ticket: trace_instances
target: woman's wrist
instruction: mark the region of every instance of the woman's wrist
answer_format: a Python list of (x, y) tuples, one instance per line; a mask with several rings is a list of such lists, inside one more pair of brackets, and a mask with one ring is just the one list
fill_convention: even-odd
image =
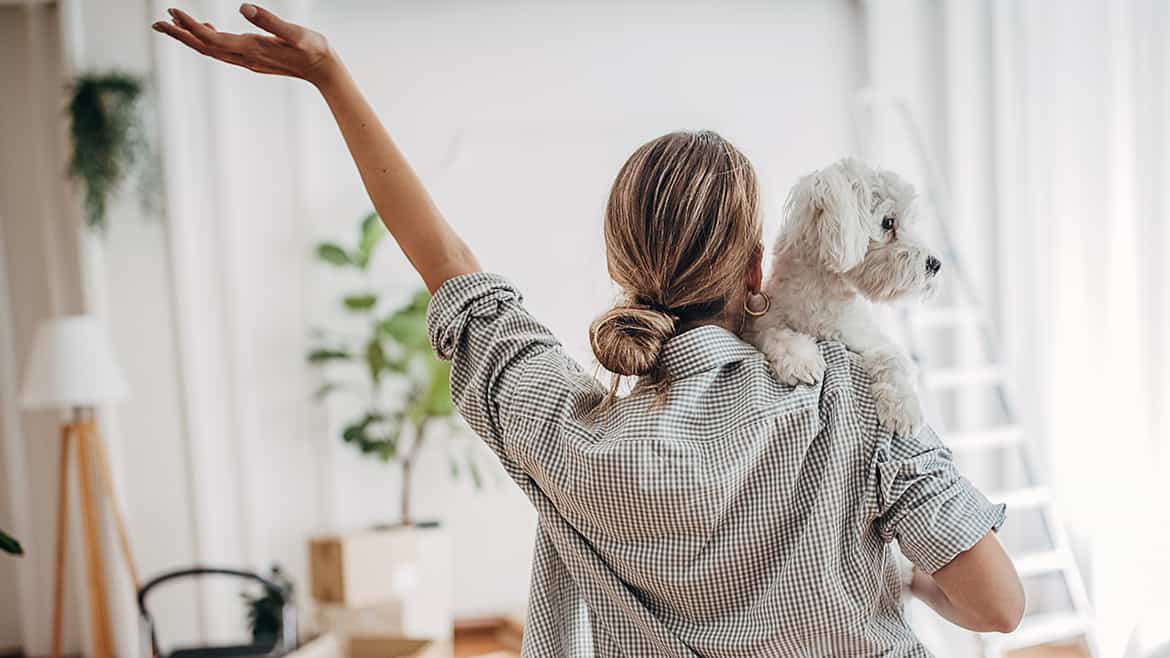
[(330, 47), (326, 55), (302, 77), (315, 86), (324, 94), (340, 82), (348, 77), (345, 66), (335, 51)]

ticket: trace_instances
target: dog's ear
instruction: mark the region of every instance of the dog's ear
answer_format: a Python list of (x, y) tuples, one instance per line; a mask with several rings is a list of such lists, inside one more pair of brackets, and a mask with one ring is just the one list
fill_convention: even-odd
[(868, 223), (869, 213), (864, 201), (870, 193), (862, 175), (856, 169), (859, 164), (851, 160), (844, 160), (802, 178), (792, 192), (788, 202), (789, 221), (797, 222), (809, 247), (817, 249), (823, 263), (834, 272), (844, 272), (859, 264), (863, 259), (868, 248), (870, 237)]

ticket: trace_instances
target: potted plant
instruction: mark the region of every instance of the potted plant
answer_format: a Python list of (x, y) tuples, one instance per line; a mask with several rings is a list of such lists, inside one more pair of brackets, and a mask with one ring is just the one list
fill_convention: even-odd
[[(144, 86), (138, 77), (127, 73), (82, 74), (73, 83), (67, 113), (69, 118), (72, 152), (68, 173), (82, 188), (84, 213), (87, 225), (99, 229), (105, 229), (108, 202), (126, 178), (135, 173), (147, 174), (147, 168), (140, 166), (146, 161), (147, 149), (140, 104)], [(150, 185), (143, 181), (140, 191), (144, 204), (149, 202)]]
[(19, 556), (23, 555), (23, 549), (20, 543), (14, 538), (2, 530), (0, 530), (0, 551), (13, 555)]
[[(324, 370), (327, 379), (316, 392), (318, 400), (335, 394), (356, 397), (362, 410), (342, 427), (341, 439), (365, 455), (399, 465), (402, 475), (399, 526), (417, 525), (411, 506), (414, 466), (433, 429), (442, 423), (449, 426), (455, 412), (450, 393), (450, 364), (435, 357), (426, 332), (426, 310), (431, 295), (423, 288), (414, 293), (406, 303), (386, 309), (381, 295), (372, 288), (369, 270), (374, 250), (386, 233), (377, 214), (369, 213), (360, 223), (356, 243), (348, 247), (330, 241), (317, 245), (316, 256), (323, 263), (358, 273), (365, 284), (361, 289), (344, 294), (339, 303), (344, 310), (363, 319), (366, 330), (355, 337), (321, 332), (320, 342), (308, 355), (309, 363)], [(451, 473), (457, 476), (464, 464), (476, 488), (480, 485), (480, 474), (473, 458), (461, 461), (449, 454)], [(360, 365), (361, 381), (353, 381), (353, 368), (339, 369), (333, 366), (346, 363)], [(349, 370), (350, 380), (339, 380), (337, 374)]]
[(253, 643), (257, 645), (270, 646), (276, 642), (282, 627), (285, 598), (285, 594), (291, 597), (293, 593), (293, 584), (277, 563), (270, 567), (269, 580), (283, 588), (283, 593), (263, 587), (259, 593), (244, 591), (240, 593), (245, 606), (247, 625), (251, 634)]
[[(402, 304), (392, 305), (374, 286), (370, 270), (373, 253), (387, 234), (378, 216), (372, 212), (361, 220), (355, 242), (347, 245), (327, 241), (316, 246), (316, 258), (326, 265), (355, 274), (361, 285), (342, 295), (338, 303), (348, 317), (334, 330), (317, 330), (317, 343), (308, 355), (308, 362), (322, 371), (324, 381), (317, 392), (318, 399), (345, 396), (357, 411), (342, 425), (339, 438), (362, 454), (399, 467), (401, 474), (401, 503), (398, 522), (374, 527), (374, 531), (319, 536), (310, 541), (310, 591), (322, 610), (324, 629), (334, 623), (346, 628), (347, 615), (390, 615), (389, 626), (402, 634), (449, 641), (452, 626), (450, 538), (437, 522), (418, 522), (412, 508), (412, 488), (418, 457), (444, 425), (449, 432), (457, 421), (450, 391), (450, 364), (435, 357), (427, 335), (426, 312), (430, 297), (425, 289), (417, 290)], [(481, 483), (479, 470), (469, 451), (461, 459), (450, 449), (446, 455), (453, 477), (466, 470), (477, 489)], [(384, 600), (397, 602), (388, 613), (367, 608)], [(378, 555), (377, 560), (350, 563), (351, 555)], [(344, 548), (362, 545), (353, 552)]]

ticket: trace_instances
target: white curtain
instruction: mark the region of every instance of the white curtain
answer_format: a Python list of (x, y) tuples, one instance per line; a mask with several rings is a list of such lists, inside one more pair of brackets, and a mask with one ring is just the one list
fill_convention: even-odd
[(1035, 406), (1030, 410), (1045, 438), (1050, 471), (1059, 504), (1087, 559), (1089, 584), (1097, 610), (1103, 655), (1113, 656), (1167, 639), (1170, 610), (1170, 521), (1164, 502), (1170, 452), (1170, 358), (1166, 343), (1170, 313), (1170, 269), (1165, 262), (1170, 243), (1167, 101), (1170, 97), (1166, 44), (1170, 9), (1162, 0), (1128, 0), (1113, 2), (1037, 2), (999, 5), (1004, 43), (1013, 53), (993, 73), (1013, 80), (1002, 109), (1015, 138), (997, 160), (1015, 168), (1000, 239), (1025, 260), (1004, 264), (1004, 285), (1019, 289), (1015, 302), (1031, 309), (1016, 315), (1028, 321), (1013, 337), (1014, 352)]
[[(861, 5), (867, 46), (864, 83), (908, 102), (941, 165), (952, 197), (951, 221), (963, 254), (1005, 340), (1014, 389), (1029, 440), (1070, 534), (1094, 604), (1102, 657), (1143, 656), (1170, 637), (1170, 518), (1165, 501), (1170, 472), (1170, 226), (1170, 49), (1170, 5), (1162, 0), (944, 0), (874, 0)], [(909, 142), (891, 125), (879, 128), (869, 153), (923, 181)]]

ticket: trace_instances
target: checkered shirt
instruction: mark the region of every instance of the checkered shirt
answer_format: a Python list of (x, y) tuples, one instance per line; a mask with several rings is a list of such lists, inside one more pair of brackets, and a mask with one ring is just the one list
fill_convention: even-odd
[(497, 274), (475, 273), (450, 279), (436, 292), (428, 312), (428, 332), (438, 355), (452, 361), (452, 395), (460, 411), (534, 505), (539, 517), (523, 651), (524, 657), (585, 656), (759, 657), (764, 656), (929, 656), (904, 621), (891, 540), (897, 539), (904, 554), (924, 571), (934, 572), (1004, 522), (1004, 505), (993, 505), (958, 473), (947, 450), (929, 429), (912, 438), (882, 432), (858, 356), (833, 341), (820, 344), (828, 367), (820, 385), (792, 387), (778, 384), (761, 353), (716, 325), (697, 327), (668, 341), (660, 358), (670, 383), (663, 401), (650, 392), (630, 394), (598, 413), (607, 389), (566, 354), (552, 334), (523, 308), (519, 292)]

